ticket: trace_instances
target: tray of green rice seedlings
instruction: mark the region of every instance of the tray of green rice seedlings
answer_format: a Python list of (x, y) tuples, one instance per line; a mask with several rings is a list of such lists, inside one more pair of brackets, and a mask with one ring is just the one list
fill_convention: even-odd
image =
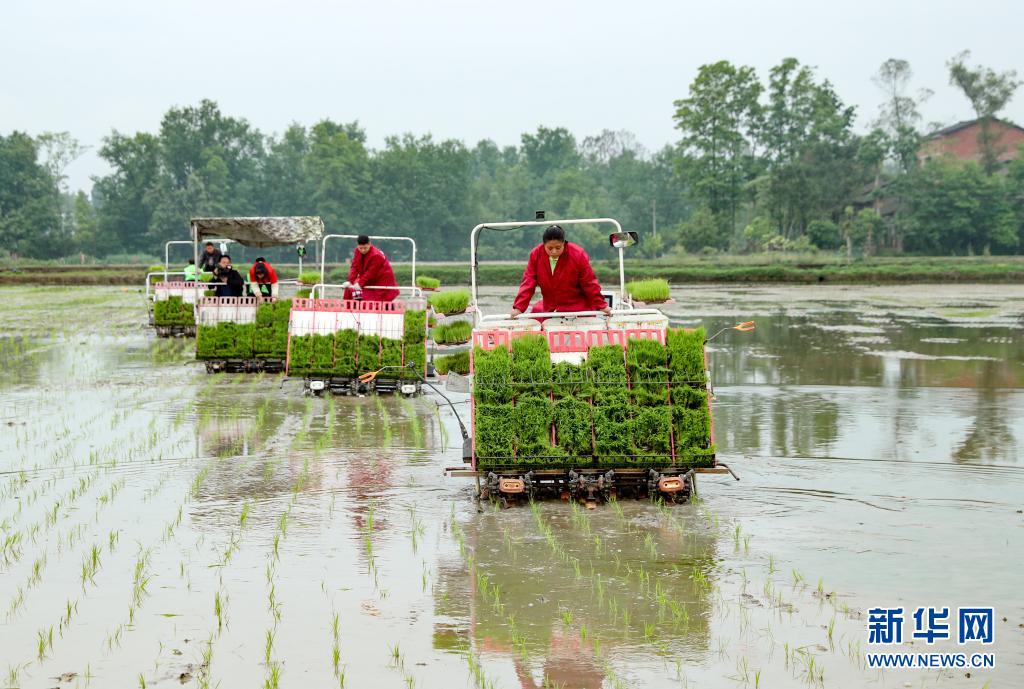
[(473, 327), (470, 322), (462, 320), (457, 320), (446, 323), (439, 324), (431, 329), (431, 338), (438, 345), (458, 345), (467, 343), (471, 338)]
[(625, 349), (615, 344), (590, 348), (586, 361), (579, 365), (563, 361), (552, 365), (545, 336), (523, 335), (512, 339), (511, 352), (503, 348), (473, 350), (473, 381), (474, 419), (486, 432), (476, 438), (479, 469), (546, 468), (681, 468), (714, 466), (715, 450), (710, 441), (711, 421), (704, 362), (704, 331), (668, 330), (665, 345), (657, 340), (631, 339)]
[[(426, 368), (427, 352), (426, 348), (427, 328), (427, 315), (425, 310), (407, 310), (404, 315), (404, 329), (402, 341), (403, 353), (403, 364), (405, 368), (402, 373), (402, 378), (416, 379), (426, 375)], [(413, 365), (409, 369), (409, 364)]]
[(468, 290), (456, 290), (445, 292), (437, 292), (428, 296), (428, 302), (435, 312), (446, 316), (465, 313), (468, 307), (470, 299), (470, 294)]
[(197, 341), (196, 358), (203, 360), (253, 359), (255, 324), (240, 324), (225, 322), (214, 325), (201, 325), (197, 330)]
[(464, 351), (438, 357), (434, 361), (435, 369), (439, 375), (446, 375), (450, 372), (454, 372), (462, 375), (469, 375), (469, 350)]
[(627, 283), (627, 291), (635, 302), (642, 302), (646, 304), (657, 304), (664, 303), (670, 300), (670, 287), (668, 281), (663, 279), (646, 279), (644, 280), (631, 281)]
[(258, 359), (266, 359), (283, 360), (287, 354), (288, 328), (291, 300), (264, 301), (257, 309), (253, 343), (254, 356)]
[(195, 325), (193, 304), (184, 303), (181, 296), (170, 296), (168, 299), (154, 302), (154, 324), (158, 327), (186, 327)]
[(320, 283), (321, 274), (317, 271), (303, 271), (299, 275), (297, 280), (299, 284), (310, 286)]
[(435, 278), (421, 275), (416, 277), (416, 286), (425, 291), (436, 291), (440, 286), (440, 280)]

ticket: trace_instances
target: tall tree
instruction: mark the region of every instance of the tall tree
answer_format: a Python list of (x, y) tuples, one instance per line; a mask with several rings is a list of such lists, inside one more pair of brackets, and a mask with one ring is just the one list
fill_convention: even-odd
[(755, 158), (753, 137), (759, 126), (761, 111), (758, 101), (763, 89), (752, 67), (736, 67), (727, 60), (701, 66), (686, 98), (675, 102), (676, 111), (674, 117), (676, 126), (682, 133), (679, 149), (682, 155), (680, 170), (688, 182), (696, 201), (706, 206), (717, 218), (724, 219), (727, 233), (733, 229), (744, 186), (754, 175)]
[(148, 233), (153, 211), (151, 191), (156, 182), (160, 171), (159, 139), (152, 134), (138, 133), (129, 137), (115, 131), (104, 139), (99, 154), (112, 168), (112, 173), (94, 180), (93, 194), (98, 206), (99, 236), (95, 251), (100, 254), (147, 251), (157, 253), (156, 244)]
[(1016, 70), (1010, 70), (1000, 73), (984, 66), (969, 67), (966, 63), (970, 56), (970, 51), (963, 51), (948, 61), (950, 83), (960, 89), (970, 102), (980, 123), (978, 140), (982, 153), (984, 170), (991, 175), (998, 167), (998, 158), (1003, 151), (1000, 145), (999, 136), (993, 132), (993, 120), (1012, 98), (1016, 90), (1022, 83), (1017, 77)]
[(62, 232), (57, 184), (47, 168), (39, 159), (38, 143), (23, 132), (12, 132), (8, 137), (0, 136), (0, 246), (25, 256), (37, 258), (56, 258), (64, 256), (68, 251), (67, 239)]
[(355, 123), (341, 124), (324, 119), (311, 129), (309, 152), (305, 162), (311, 183), (311, 202), (332, 232), (361, 233), (366, 230), (368, 198), (372, 183), (369, 154), (364, 145), (365, 135)]
[(921, 120), (919, 106), (933, 94), (930, 90), (921, 89), (916, 96), (909, 94), (909, 87), (913, 74), (910, 64), (906, 60), (891, 58), (882, 63), (872, 80), (883, 93), (885, 98), (879, 109), (879, 115), (875, 125), (884, 131), (889, 138), (891, 155), (905, 174), (912, 173), (917, 167), (917, 153), (921, 142), (918, 127)]
[(548, 128), (540, 125), (535, 133), (524, 133), (521, 137), (521, 146), (523, 157), (527, 167), (536, 180), (547, 180), (562, 170), (575, 167), (580, 163), (580, 157), (574, 136), (565, 128)]
[(776, 225), (784, 236), (791, 238), (802, 234), (811, 220), (837, 214), (862, 180), (858, 179), (855, 159), (857, 143), (852, 131), (855, 109), (844, 105), (828, 80), (816, 81), (812, 69), (801, 65), (795, 58), (787, 58), (771, 70), (764, 119), (758, 138), (764, 149), (769, 180), (764, 189), (764, 201)]
[(412, 236), (417, 241), (420, 258), (436, 260), (468, 255), (468, 234), (475, 223), (470, 207), (470, 174), (472, 155), (461, 142), (449, 139), (437, 142), (429, 135), (417, 137), (410, 133), (399, 137), (387, 137), (385, 148), (376, 155), (373, 162), (374, 198), (376, 205), (371, 216), (374, 226), (393, 234)]
[(979, 164), (956, 161), (933, 160), (924, 165), (910, 189), (910, 226), (907, 238), (908, 249), (925, 253), (940, 253), (951, 252), (959, 254), (988, 253), (1010, 253), (1017, 250), (1019, 239), (1017, 222), (1007, 188), (1010, 183), (1003, 175), (987, 175)]

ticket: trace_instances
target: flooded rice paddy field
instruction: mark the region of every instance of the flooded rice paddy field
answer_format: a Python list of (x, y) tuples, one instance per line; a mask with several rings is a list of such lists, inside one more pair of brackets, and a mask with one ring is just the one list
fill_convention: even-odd
[[(675, 324), (719, 327), (754, 318), (759, 328), (749, 335), (729, 331), (710, 345), (719, 456), (743, 478), (703, 477), (699, 502), (670, 508), (627, 500), (588, 512), (560, 502), (500, 510), (475, 504), (468, 480), (444, 478), (442, 467), (459, 465), (461, 439), (453, 415), (437, 398), (303, 398), (298, 385), (263, 375), (206, 374), (192, 359), (193, 340), (157, 340), (146, 327), (143, 297), (132, 289), (0, 289), (0, 435), (0, 686), (21, 687), (729, 687), (997, 687), (1018, 685), (1024, 666), (1024, 608), (1020, 569), (1024, 556), (1024, 287), (697, 287), (675, 290), (676, 302), (665, 307)], [(994, 670), (873, 671), (865, 666), (867, 607), (991, 605), (996, 609)], [(506, 308), (511, 292), (490, 290), (485, 306)]]

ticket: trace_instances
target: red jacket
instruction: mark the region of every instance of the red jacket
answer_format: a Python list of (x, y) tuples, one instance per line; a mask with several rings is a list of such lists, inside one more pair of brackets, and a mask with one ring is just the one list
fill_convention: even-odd
[(250, 282), (261, 284), (275, 284), (279, 281), (276, 272), (270, 264), (266, 262), (262, 262), (266, 269), (266, 277), (262, 280), (258, 280), (256, 274), (255, 269), (256, 263), (249, 269), (249, 276)]
[(600, 286), (590, 264), (589, 256), (582, 248), (567, 241), (552, 275), (549, 258), (542, 244), (534, 248), (530, 254), (519, 290), (513, 305), (515, 309), (525, 313), (537, 286), (541, 288), (542, 300), (537, 309), (546, 312), (588, 311), (604, 309), (607, 305), (600, 291)]
[[(358, 248), (355, 249), (348, 278), (348, 282), (364, 287), (369, 286), (397, 286), (391, 265), (385, 254), (372, 245), (370, 250), (364, 255), (359, 252)], [(399, 290), (390, 290), (370, 289), (362, 292), (363, 299), (367, 301), (393, 301), (399, 294)], [(346, 289), (344, 296), (345, 300), (352, 298), (353, 289)]]

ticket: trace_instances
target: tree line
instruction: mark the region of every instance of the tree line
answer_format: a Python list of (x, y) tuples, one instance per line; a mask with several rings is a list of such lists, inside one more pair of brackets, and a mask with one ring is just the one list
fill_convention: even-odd
[[(649, 153), (630, 132), (608, 130), (579, 140), (566, 129), (542, 127), (522, 135), (519, 144), (502, 147), (487, 139), (470, 146), (461, 141), (408, 134), (386, 138), (383, 147), (372, 148), (360, 123), (323, 120), (309, 127), (295, 123), (279, 134), (264, 134), (244, 119), (224, 114), (213, 100), (167, 110), (157, 132), (110, 133), (97, 151), (112, 172), (95, 178), (91, 194), (69, 191), (64, 171), (84, 148), (66, 133), (0, 135), (0, 251), (31, 257), (161, 255), (164, 241), (187, 238), (189, 217), (232, 215), (320, 215), (331, 232), (409, 235), (418, 241), (420, 259), (466, 259), (469, 231), (477, 222), (532, 218), (535, 210), (545, 209), (551, 217), (614, 217), (645, 235), (638, 250), (646, 257), (688, 253), (824, 250), (859, 255), (906, 252), (924, 254), (1017, 253), (1024, 242), (1024, 155), (1006, 168), (999, 165), (995, 137), (985, 133), (1020, 85), (1015, 73), (968, 65), (966, 52), (948, 62), (950, 84), (962, 91), (983, 125), (980, 164), (938, 158), (919, 165), (917, 154), (926, 131), (919, 109), (928, 92), (911, 92), (912, 70), (904, 60), (887, 60), (873, 77), (886, 99), (868, 132), (854, 132), (855, 107), (844, 103), (829, 81), (795, 59), (785, 59), (762, 78), (753, 68), (722, 61), (702, 66), (673, 114), (680, 140)], [(482, 241), (481, 258), (517, 257), (537, 240), (532, 234), (491, 232)], [(606, 255), (599, 228), (581, 227), (573, 231), (599, 257)]]

